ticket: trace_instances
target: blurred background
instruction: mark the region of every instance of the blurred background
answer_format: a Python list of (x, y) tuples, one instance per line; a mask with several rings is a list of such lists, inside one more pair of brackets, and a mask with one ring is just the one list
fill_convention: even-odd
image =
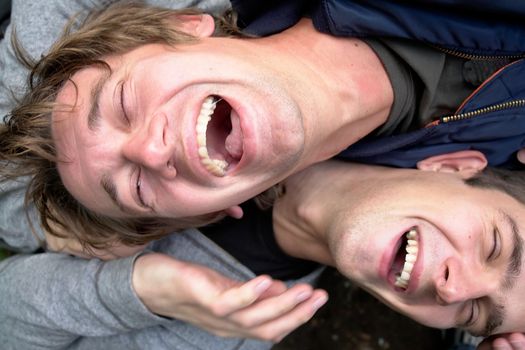
[(328, 291), (330, 298), (326, 305), (317, 313), (311, 321), (292, 333), (280, 343), (274, 346), (273, 350), (386, 350), (443, 350), (447, 348), (442, 338), (442, 331), (422, 326), (390, 309), (364, 291), (354, 285), (334, 269), (328, 268), (321, 277), (319, 287), (323, 288)]

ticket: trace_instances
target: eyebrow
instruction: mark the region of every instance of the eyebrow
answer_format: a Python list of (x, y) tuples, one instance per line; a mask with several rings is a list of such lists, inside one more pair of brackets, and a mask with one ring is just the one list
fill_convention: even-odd
[(517, 278), (520, 276), (521, 272), (523, 254), (524, 246), (524, 241), (519, 231), (518, 226), (516, 222), (513, 218), (506, 214), (505, 216), (508, 222), (511, 227), (513, 235), (513, 249), (506, 273), (506, 276), (504, 284), (504, 288), (508, 289), (512, 288)]
[[(91, 87), (90, 96), (91, 106), (87, 118), (88, 129), (94, 132), (98, 132), (99, 124), (101, 118), (100, 111), (100, 99), (103, 88), (111, 77), (113, 72), (114, 71), (111, 70), (107, 71), (103, 71), (97, 82)], [(115, 205), (124, 213), (130, 213), (132, 212), (124, 203), (120, 201), (117, 188), (113, 180), (109, 174), (102, 174), (100, 181), (100, 185), (104, 190)]]
[[(503, 216), (511, 228), (512, 233), (513, 249), (507, 267), (506, 272), (501, 285), (503, 290), (508, 290), (514, 287), (517, 278), (520, 276), (523, 256), (524, 242), (519, 231), (516, 221), (509, 215), (502, 212)], [(505, 309), (503, 305), (499, 303), (492, 306), (483, 331), (482, 334), (489, 335), (502, 324), (505, 317)]]
[(99, 78), (97, 82), (93, 85), (90, 94), (90, 98), (91, 104), (89, 112), (87, 117), (88, 129), (95, 133), (98, 129), (100, 120), (100, 99), (103, 88), (107, 82), (111, 77), (113, 72), (112, 70), (108, 72), (105, 69), (102, 74)]
[(115, 205), (124, 213), (133, 214), (133, 211), (119, 199), (118, 192), (117, 188), (113, 180), (109, 174), (103, 174), (100, 180), (100, 184)]

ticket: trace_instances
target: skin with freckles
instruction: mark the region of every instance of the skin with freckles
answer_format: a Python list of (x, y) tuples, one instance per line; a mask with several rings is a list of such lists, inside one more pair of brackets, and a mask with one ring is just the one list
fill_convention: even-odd
[[(281, 247), (291, 255), (322, 262), (336, 267), (349, 278), (395, 309), (426, 325), (439, 328), (462, 327), (473, 333), (484, 335), (525, 330), (525, 306), (522, 301), (525, 279), (522, 273), (523, 263), (522, 254), (525, 206), (512, 197), (500, 191), (469, 186), (462, 181), (487, 165), (482, 155), (472, 150), (443, 157), (439, 156), (420, 163), (418, 169), (393, 169), (374, 166), (358, 165), (331, 162), (310, 168), (286, 182), (287, 194), (274, 206), (274, 228)], [(393, 265), (397, 255), (405, 255), (402, 236), (413, 227), (417, 230), (418, 251), (407, 289), (395, 287)]]

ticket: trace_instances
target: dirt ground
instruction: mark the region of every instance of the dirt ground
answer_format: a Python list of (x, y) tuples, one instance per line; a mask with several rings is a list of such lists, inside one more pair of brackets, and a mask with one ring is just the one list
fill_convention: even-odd
[(323, 273), (320, 282), (320, 286), (328, 291), (330, 298), (329, 302), (321, 309), (311, 321), (291, 334), (280, 343), (274, 346), (272, 350), (387, 350), (444, 350), (445, 346), (441, 338), (441, 331), (424, 327), (405, 317), (389, 309), (367, 293), (353, 285), (333, 269), (329, 269)]

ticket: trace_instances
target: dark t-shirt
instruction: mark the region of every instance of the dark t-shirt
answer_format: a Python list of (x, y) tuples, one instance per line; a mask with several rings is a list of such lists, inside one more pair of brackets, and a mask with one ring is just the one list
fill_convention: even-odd
[(475, 91), (478, 86), (500, 68), (509, 63), (509, 59), (482, 57), (464, 57), (460, 55), (453, 55), (425, 44), (398, 39), (366, 39), (367, 43), (376, 53), (382, 62), (392, 83), (394, 94), (394, 102), (387, 122), (376, 130), (376, 135), (388, 135), (397, 134), (418, 129), (441, 117), (454, 114), (464, 100)]
[(242, 219), (227, 218), (219, 223), (200, 229), (203, 233), (233, 256), (257, 275), (268, 274), (274, 278), (283, 280), (299, 278), (312, 271), (320, 265), (310, 261), (290, 257), (281, 250), (276, 241), (273, 232), (271, 208), (267, 210), (260, 210), (252, 200), (242, 204), (244, 215)]

